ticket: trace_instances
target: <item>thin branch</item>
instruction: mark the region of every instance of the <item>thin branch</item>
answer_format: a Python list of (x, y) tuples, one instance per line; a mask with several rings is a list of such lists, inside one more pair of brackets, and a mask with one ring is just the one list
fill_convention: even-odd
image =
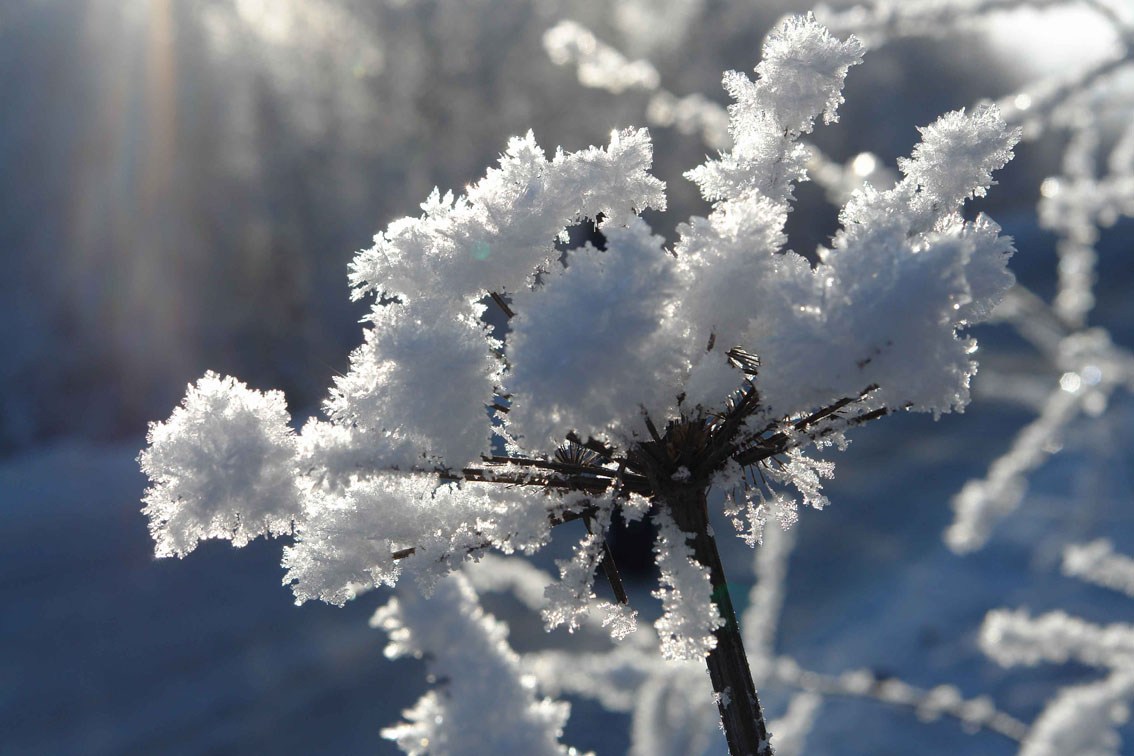
[[(548, 517), (550, 524), (554, 527), (581, 519), (592, 518), (597, 512), (597, 508), (589, 504), (580, 510), (567, 510), (557, 513), (549, 513)], [(392, 551), (391, 558), (396, 561), (406, 558), (417, 551), (415, 546)], [(491, 544), (486, 542), (469, 550), (470, 553), (477, 550), (490, 548)]]
[[(725, 460), (744, 449), (750, 450), (754, 448), (773, 450), (766, 456), (772, 456), (790, 448), (788, 433), (780, 432), (764, 438), (758, 438), (774, 427), (771, 423), (752, 438), (734, 443), (733, 438), (745, 420), (758, 409), (758, 394), (752, 386), (729, 413), (714, 435), (713, 449), (708, 453), (705, 460), (696, 470), (696, 474), (709, 475), (719, 467)], [(845, 397), (793, 423), (793, 430), (801, 431), (834, 414), (851, 403), (861, 400), (879, 387), (871, 384), (856, 397)], [(741, 461), (742, 457), (735, 457), (742, 466), (755, 463)]]
[(489, 463), (517, 465), (553, 470), (558, 472), (582, 474), (591, 474), (603, 477), (613, 478), (617, 476), (617, 471), (602, 467), (592, 465), (510, 456), (493, 456), (485, 459)]
[(513, 318), (516, 315), (509, 305), (499, 293), (493, 291), (488, 294), (494, 302), (498, 305), (507, 317), (509, 319)]
[(927, 706), (933, 692), (920, 689), (898, 680), (880, 678), (872, 674), (866, 686), (849, 686), (844, 675), (830, 675), (807, 670), (795, 670), (790, 674), (785, 674), (778, 664), (773, 664), (769, 671), (769, 678), (788, 686), (829, 697), (866, 698), (896, 706), (904, 706), (936, 712), (956, 719), (965, 724), (992, 732), (1018, 742), (1027, 735), (1028, 725), (990, 706), (978, 715), (972, 707), (972, 702), (963, 700), (933, 708)]
[[(753, 465), (797, 447), (799, 443), (786, 434), (780, 433), (762, 440), (747, 448), (732, 458), (742, 466)], [(862, 424), (889, 414), (890, 410), (884, 406), (858, 416), (847, 419), (843, 427), (849, 427)], [(812, 440), (831, 434), (837, 430), (839, 426), (829, 426), (808, 437)]]
[[(630, 603), (623, 583), (614, 560), (613, 554), (604, 535), (600, 534), (602, 541), (603, 554), (601, 560), (601, 567), (618, 603), (625, 605)], [(588, 533), (593, 534), (594, 517), (585, 513), (582, 518)]]
[[(458, 482), (462, 481), (525, 486), (537, 486), (551, 489), (572, 490), (592, 494), (602, 493), (611, 487), (611, 481), (607, 478), (581, 474), (559, 477), (552, 475), (540, 476), (527, 472), (505, 472), (488, 468), (466, 468), (458, 472), (446, 471), (437, 473), (440, 480), (446, 482)], [(649, 490), (643, 477), (634, 475), (627, 477), (622, 484), (626, 492), (649, 494)]]

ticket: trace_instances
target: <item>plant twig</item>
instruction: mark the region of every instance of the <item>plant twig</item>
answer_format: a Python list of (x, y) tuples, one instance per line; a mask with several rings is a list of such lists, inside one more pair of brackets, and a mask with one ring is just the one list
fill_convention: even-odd
[[(768, 437), (760, 439), (737, 454), (732, 458), (742, 466), (749, 466), (787, 451), (798, 446), (798, 442), (794, 441), (789, 434), (781, 432)], [(839, 407), (831, 407), (825, 408), (797, 422), (793, 426), (795, 430), (805, 430), (819, 420), (827, 417), (841, 407), (855, 401), (855, 399), (843, 399)], [(882, 407), (843, 421), (846, 427), (862, 424), (889, 414), (889, 408)], [(814, 439), (828, 435), (836, 430), (837, 426), (831, 426), (819, 430), (808, 438)]]
[(509, 319), (513, 318), (516, 315), (509, 305), (499, 293), (493, 291), (488, 293), (493, 301), (497, 304)]
[(706, 488), (702, 486), (673, 486), (654, 496), (668, 508), (677, 526), (686, 533), (693, 552), (693, 559), (709, 570), (713, 601), (724, 623), (712, 633), (717, 643), (706, 659), (730, 753), (734, 756), (771, 756), (770, 738), (752, 677), (715, 539), (710, 535), (706, 503)]
[(550, 460), (513, 456), (492, 456), (484, 460), (494, 464), (504, 464), (517, 465), (570, 473), (596, 475), (596, 476), (613, 478), (617, 477), (617, 471), (594, 465), (567, 462), (556, 460)]
[[(601, 560), (601, 567), (618, 603), (625, 605), (630, 603), (623, 583), (614, 560), (613, 554), (604, 535), (601, 533), (603, 553)], [(582, 518), (588, 533), (594, 534), (593, 528), (594, 518), (590, 514), (584, 514)]]
[[(588, 504), (581, 509), (577, 510), (565, 510), (558, 513), (554, 512), (548, 513), (548, 519), (552, 527), (554, 527), (581, 519), (592, 518), (597, 512), (597, 507)], [(416, 547), (411, 546), (393, 551), (390, 556), (396, 561), (406, 558), (417, 551)], [(490, 548), (492, 543), (486, 542), (481, 545), (471, 548), (469, 553), (484, 548)]]
[[(778, 683), (827, 697), (866, 698), (895, 706), (903, 706), (951, 717), (965, 725), (986, 730), (1018, 742), (1026, 736), (1029, 727), (1013, 717), (994, 708), (990, 702), (984, 710), (976, 709), (973, 701), (958, 700), (936, 705), (931, 705), (932, 691), (920, 689), (896, 679), (879, 677), (866, 671), (869, 677), (865, 684), (856, 681), (853, 687), (847, 683), (847, 675), (832, 675), (797, 668), (793, 659), (786, 663), (772, 663), (767, 676)], [(780, 665), (789, 667), (786, 673)]]

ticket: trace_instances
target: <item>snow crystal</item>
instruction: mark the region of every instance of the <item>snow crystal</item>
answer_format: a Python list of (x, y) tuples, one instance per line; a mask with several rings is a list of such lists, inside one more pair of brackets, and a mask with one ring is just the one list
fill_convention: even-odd
[(228, 539), (237, 547), (260, 535), (279, 536), (290, 532), (300, 510), (295, 468), (296, 438), (290, 428), (284, 395), (280, 391), (258, 392), (235, 379), (209, 372), (187, 391), (186, 397), (166, 422), (151, 423), (147, 439), (149, 445), (137, 459), (151, 483), (143, 498), (158, 556), (185, 556), (202, 540), (211, 538)]
[(605, 534), (610, 525), (611, 511), (608, 499), (588, 526), (589, 531), (575, 547), (570, 560), (555, 560), (560, 572), (560, 579), (547, 585), (544, 593), (549, 603), (541, 610), (548, 630), (565, 625), (570, 633), (578, 629), (584, 619), (592, 612), (601, 614), (603, 618), (601, 624), (608, 629), (612, 637), (619, 640), (634, 632), (637, 626), (637, 613), (624, 605), (598, 600), (594, 592), (595, 574), (604, 556)]
[(477, 300), (490, 291), (512, 293), (526, 289), (533, 274), (558, 256), (554, 244), (568, 225), (602, 214), (611, 225), (622, 225), (643, 208), (665, 208), (664, 184), (647, 173), (652, 161), (652, 146), (646, 130), (613, 131), (608, 147), (569, 153), (558, 152), (549, 161), (531, 133), (511, 140), (500, 164), (459, 198), (436, 191), (422, 207), (424, 215), (394, 222), (375, 238), (375, 246), (359, 254), (351, 266), (351, 281), (357, 297), (367, 292), (412, 299), (426, 292), (444, 293), (447, 301), (457, 304)]
[(1012, 155), (1012, 146), (1020, 139), (1020, 131), (1009, 127), (1003, 120), (997, 107), (985, 104), (977, 107), (967, 116), (964, 109), (948, 113), (927, 127), (919, 129), (922, 138), (908, 159), (899, 159), (898, 166), (902, 173), (918, 186), (920, 203), (948, 208), (955, 207), (967, 198), (985, 196), (992, 181), (991, 172), (1006, 165)]
[(654, 514), (659, 529), (655, 546), (655, 559), (661, 574), (661, 587), (654, 592), (654, 596), (662, 601), (663, 615), (655, 623), (661, 642), (661, 652), (666, 659), (698, 659), (707, 655), (716, 645), (715, 630), (723, 625), (723, 620), (713, 600), (709, 570), (692, 559), (692, 550), (686, 542), (687, 536), (665, 511)]
[(1127, 704), (1134, 696), (1134, 672), (1117, 672), (1100, 682), (1065, 688), (1046, 706), (1023, 741), (1019, 756), (1060, 756), (1073, 753), (1085, 756), (1120, 756), (1122, 741), (1117, 728), (1126, 723), (1129, 713)]
[(1026, 610), (995, 610), (988, 613), (981, 630), (980, 641), (982, 650), (1002, 665), (1035, 665), (1042, 661), (1062, 663), (1071, 659), (1088, 665), (1106, 667), (1134, 667), (1134, 625), (1116, 623), (1105, 626), (1099, 626), (1057, 610), (1033, 619)]
[(333, 422), (367, 433), (372, 455), (387, 466), (408, 468), (442, 466), (458, 468), (475, 461), (488, 452), (491, 432), (485, 406), (491, 402), (500, 370), (499, 362), (491, 350), (496, 344), (485, 325), (470, 315), (437, 318), (437, 302), (417, 301), (376, 307), (371, 317), (374, 326), (366, 330), (364, 344), (352, 353), (349, 373), (337, 377), (325, 407)]
[(298, 604), (314, 598), (340, 605), (365, 590), (381, 584), (393, 585), (404, 568), (411, 571), (422, 590), (431, 590), (436, 581), (480, 551), (493, 546), (507, 552), (515, 550), (533, 551), (545, 544), (551, 530), (545, 503), (549, 498), (537, 489), (511, 488), (505, 489), (474, 483), (439, 485), (435, 475), (390, 471), (352, 482), (341, 494), (313, 492), (308, 500), (305, 520), (297, 530), (295, 545), (284, 549), (285, 584), (291, 584)]
[(1129, 557), (1114, 553), (1113, 545), (1108, 539), (1099, 539), (1090, 543), (1069, 545), (1063, 552), (1063, 573), (1069, 576), (1078, 577), (1093, 583), (1126, 593), (1129, 596), (1134, 597), (1134, 560)]

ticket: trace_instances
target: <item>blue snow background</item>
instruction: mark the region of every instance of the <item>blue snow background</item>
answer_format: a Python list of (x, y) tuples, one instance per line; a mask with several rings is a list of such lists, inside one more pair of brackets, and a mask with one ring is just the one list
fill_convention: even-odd
[[(0, 754), (395, 754), (379, 733), (426, 689), (421, 664), (383, 658), (384, 636), (365, 622), (389, 594), (375, 591), (340, 609), (313, 603), (295, 608), (279, 567), (280, 543), (259, 541), (242, 550), (210, 542), (184, 560), (155, 560), (139, 501), (144, 484), (135, 462), (149, 420), (166, 418), (188, 384), (208, 369), (238, 375), (257, 388), (283, 388), (298, 419), (316, 411), (323, 391), (358, 341), (361, 306), (347, 302), (346, 263), (388, 221), (415, 211), (433, 185), (458, 188), (480, 176), (511, 136), (532, 127), (543, 146), (575, 149), (603, 141), (612, 126), (642, 123), (643, 100), (584, 90), (542, 55), (538, 33), (556, 20), (537, 3), (425, 0), (403, 4), (318, 0), (4, 0), (0, 10), (0, 420)], [(961, 416), (896, 416), (857, 432), (828, 488), (829, 510), (802, 513), (779, 649), (820, 672), (867, 668), (923, 686), (954, 683), (969, 697), (988, 692), (1002, 709), (1029, 722), (1060, 685), (1097, 679), (1100, 673), (1073, 665), (1003, 670), (981, 656), (974, 639), (985, 612), (994, 607), (1061, 608), (1096, 622), (1129, 621), (1134, 606), (1124, 597), (1059, 576), (1061, 546), (1106, 535), (1133, 554), (1134, 402), (1119, 393), (1102, 417), (1073, 426), (1062, 450), (1031, 478), (1026, 507), (1004, 523), (987, 549), (964, 559), (946, 550), (939, 536), (950, 520), (949, 498), (1000, 454), (1031, 415), (1018, 407), (977, 401)], [(837, 158), (872, 149), (892, 163), (939, 112), (1010, 91), (1019, 74), (979, 44), (916, 41), (871, 53), (849, 80), (841, 124), (816, 131), (816, 141)], [(808, 744), (811, 754), (1012, 754), (1015, 744), (989, 733), (965, 734), (956, 721), (919, 722), (913, 713), (870, 702), (829, 700)], [(1013, 267), (1022, 281), (1047, 298), (1055, 288), (1053, 238), (1035, 226), (1035, 186), (1053, 168), (1051, 143), (1025, 144), (984, 207), (1018, 240)], [(668, 87), (724, 99), (717, 82), (723, 68), (752, 68), (764, 32), (787, 4), (763, 10), (762, 26), (690, 33), (687, 46), (655, 58)], [(1134, 346), (1130, 221), (1104, 233), (1093, 320), (1122, 345)], [(654, 128), (659, 174), (670, 184), (671, 212), (655, 218), (659, 231), (704, 208), (679, 173), (703, 159), (705, 148), (694, 139)], [(576, 700), (564, 741), (604, 755), (628, 748), (628, 718)], [(789, 230), (796, 249), (811, 250), (834, 229), (835, 212), (806, 184)], [(1007, 328), (978, 330), (986, 363), (1025, 372), (1051, 371)], [(489, 608), (511, 623), (518, 651), (566, 641), (506, 600), (488, 596)], [(728, 536), (721, 541), (741, 605), (751, 583), (751, 550)], [(656, 612), (648, 596), (652, 572), (627, 571), (645, 618)], [(578, 534), (565, 531), (538, 561), (547, 568)], [(622, 543), (631, 569), (649, 543)], [(787, 699), (768, 689), (773, 715)]]

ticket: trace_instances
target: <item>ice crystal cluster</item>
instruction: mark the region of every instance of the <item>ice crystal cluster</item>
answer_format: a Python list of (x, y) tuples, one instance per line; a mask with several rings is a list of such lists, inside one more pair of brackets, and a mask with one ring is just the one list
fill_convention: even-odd
[[(653, 515), (661, 527), (656, 549), (664, 614), (656, 624), (666, 656), (697, 659), (712, 651), (720, 621), (705, 565), (694, 560), (681, 531), (656, 500), (662, 490), (699, 485), (744, 490), (766, 460), (788, 454), (779, 479), (796, 484), (808, 504), (822, 505), (817, 478), (830, 470), (802, 460), (802, 447), (835, 439), (855, 423), (903, 409), (941, 414), (966, 406), (976, 344), (963, 330), (988, 315), (1013, 279), (1005, 267), (1012, 245), (987, 216), (963, 220), (962, 203), (986, 192), (1019, 136), (990, 105), (948, 113), (926, 127), (894, 186), (856, 190), (840, 213), (842, 227), (814, 264), (788, 248), (784, 225), (811, 156), (800, 137), (837, 118), (844, 78), (864, 53), (856, 38), (837, 39), (810, 16), (786, 19), (768, 36), (755, 78), (727, 72), (729, 149), (688, 172), (712, 210), (679, 225), (671, 248), (639, 214), (665, 206), (665, 186), (651, 174), (652, 144), (646, 129), (616, 130), (605, 147), (548, 154), (530, 134), (510, 140), (499, 164), (459, 196), (434, 191), (419, 215), (392, 222), (350, 266), (355, 297), (373, 296), (363, 338), (324, 404), (324, 414), (293, 434), (281, 397), (208, 373), (166, 422), (153, 424), (140, 461), (151, 481), (145, 507), (159, 554), (184, 556), (203, 538), (228, 538), (240, 546), (255, 534), (295, 536), (284, 552), (285, 579), (300, 602), (315, 598), (340, 605), (360, 592), (411, 575), (423, 591), (450, 594), (460, 618), (506, 668), (492, 625), (469, 609), (463, 587), (445, 575), (489, 549), (530, 553), (547, 544), (553, 524), (583, 518), (591, 530), (548, 593), (548, 623), (574, 625), (594, 598), (592, 585), (613, 508)], [(450, 742), (469, 713), (435, 696), (423, 700), (393, 736), (412, 753), (415, 741)], [(395, 652), (420, 653), (427, 629), (404, 598), (378, 617), (393, 634)], [(555, 747), (560, 712), (534, 703), (513, 708)], [(567, 229), (590, 218), (607, 244), (563, 251)], [(770, 509), (761, 493), (737, 520), (757, 541)], [(664, 479), (638, 457), (647, 442), (675, 449)], [(617, 636), (633, 630), (633, 614), (612, 604), (605, 618)], [(510, 316), (507, 333), (492, 332), (482, 315), (497, 306)], [(794, 503), (775, 495), (780, 519), (790, 522)], [(703, 457), (675, 466), (683, 449), (703, 449)]]

